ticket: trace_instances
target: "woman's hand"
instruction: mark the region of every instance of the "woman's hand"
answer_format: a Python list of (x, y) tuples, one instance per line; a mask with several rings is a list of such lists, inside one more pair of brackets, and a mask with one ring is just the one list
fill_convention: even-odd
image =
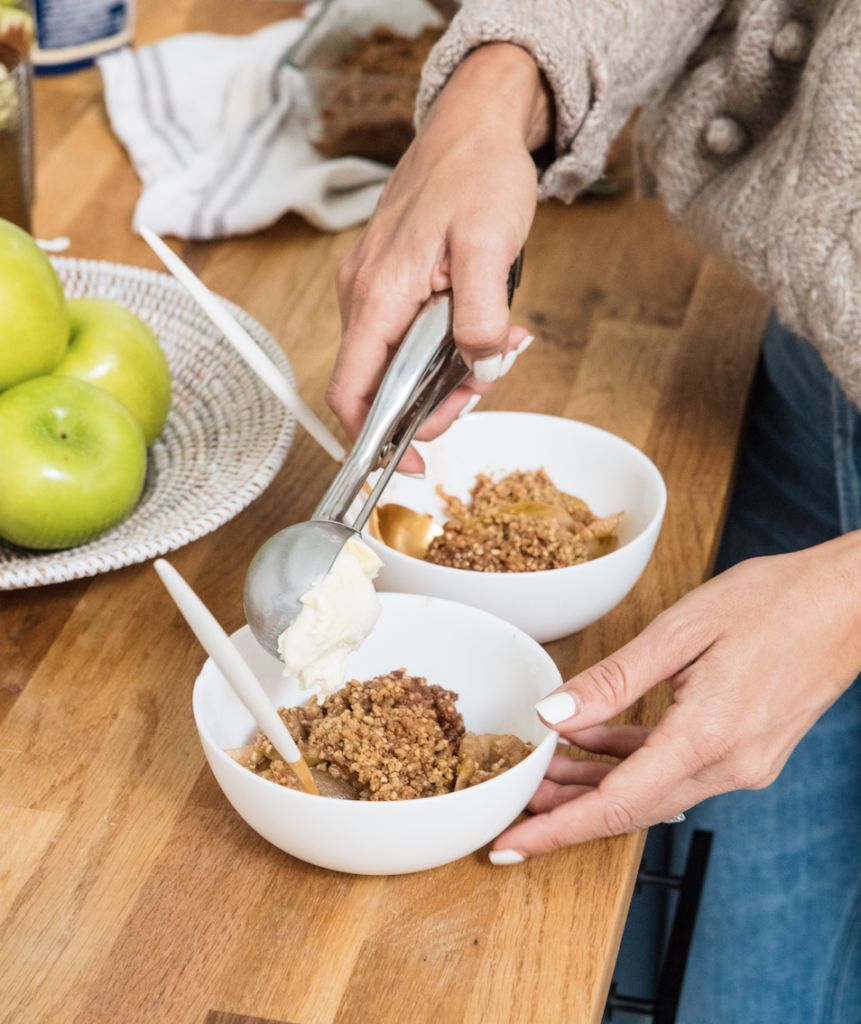
[[(418, 134), (385, 187), (375, 213), (356, 246), (341, 264), (337, 281), (342, 323), (342, 343), (326, 398), (351, 438), (357, 437), (391, 357), (424, 302), (432, 292), (453, 289), (454, 338), (473, 374), (424, 425), (418, 439), (429, 439), (444, 431), (475, 393), (482, 394), (516, 356), (502, 357), (527, 343), (528, 331), (509, 327), (506, 285), (509, 269), (523, 246), (536, 208), (537, 178), (530, 152), (547, 138), (550, 106), (537, 66), (523, 49), (504, 43), (487, 45), (473, 52), (458, 68), (433, 105)], [(424, 465), (413, 448), (400, 463), (402, 472), (420, 472)]]
[[(861, 671), (861, 531), (801, 552), (750, 560), (734, 567), (695, 590), (654, 620), (639, 636), (609, 658), (575, 677), (537, 706), (543, 718), (564, 737), (584, 749), (621, 758), (620, 763), (578, 762), (557, 755), (528, 808), (537, 814), (498, 837), (491, 859), (505, 864), (597, 837), (631, 832), (668, 819), (710, 796), (732, 790), (764, 788), (776, 778), (797, 743)], [(654, 729), (604, 724), (664, 678), (673, 685), (675, 700)]]

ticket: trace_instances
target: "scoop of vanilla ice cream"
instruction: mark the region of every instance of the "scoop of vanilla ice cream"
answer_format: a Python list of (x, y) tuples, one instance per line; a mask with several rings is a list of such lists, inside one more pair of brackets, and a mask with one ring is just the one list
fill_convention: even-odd
[(328, 574), (301, 598), (302, 609), (294, 621), (279, 637), (278, 649), (285, 666), (284, 674), (298, 673), (300, 688), (328, 695), (344, 684), (347, 654), (359, 648), (376, 623), (381, 611), (380, 603), (371, 581), (384, 563), (360, 538), (351, 538), (340, 551)]

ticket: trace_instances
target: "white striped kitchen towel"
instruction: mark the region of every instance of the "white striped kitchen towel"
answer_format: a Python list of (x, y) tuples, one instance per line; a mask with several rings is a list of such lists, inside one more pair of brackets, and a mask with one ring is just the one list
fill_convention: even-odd
[(301, 76), (282, 64), (282, 57), (307, 24), (304, 18), (285, 19), (245, 37), (200, 33), (178, 35), (138, 49), (126, 48), (99, 59), (112, 129), (125, 146), (144, 186), (134, 214), (133, 228), (145, 223), (159, 234), (192, 239), (206, 239), (251, 232), (271, 224), (292, 209), (323, 230), (338, 231), (369, 218), (391, 168), (361, 158), (324, 159), (307, 140), (300, 111)]

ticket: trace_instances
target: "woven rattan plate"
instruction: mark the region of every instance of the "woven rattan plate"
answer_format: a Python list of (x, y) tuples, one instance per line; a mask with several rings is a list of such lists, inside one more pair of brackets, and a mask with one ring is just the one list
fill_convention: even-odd
[[(176, 281), (164, 274), (127, 266), (66, 258), (52, 259), (69, 298), (92, 296), (108, 298), (130, 308), (157, 333), (173, 373), (172, 404), (165, 429), (148, 453), (148, 470), (144, 490), (136, 509), (122, 524), (86, 545), (57, 552), (30, 551), (0, 541), (0, 589), (12, 589), (56, 583), (89, 576), (150, 559), (176, 549), (212, 531), (235, 516), (268, 486), (285, 459), (294, 435), (295, 419), (261, 382)], [(225, 304), (295, 387), (291, 368), (277, 343), (257, 322), (231, 303)]]

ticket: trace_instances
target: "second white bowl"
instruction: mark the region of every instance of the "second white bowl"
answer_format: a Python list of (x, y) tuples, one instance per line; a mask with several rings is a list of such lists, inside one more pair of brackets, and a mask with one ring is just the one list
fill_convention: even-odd
[[(360, 650), (348, 657), (348, 677), (366, 680), (399, 668), (459, 694), (457, 705), (470, 732), (511, 733), (538, 746), (533, 753), (501, 776), (460, 792), (398, 802), (340, 801), (296, 792), (254, 775), (223, 752), (252, 741), (257, 726), (210, 659), (206, 662), (194, 686), (193, 711), (202, 744), (215, 777), (232, 805), (250, 826), (275, 846), (310, 863), (340, 871), (370, 874), (394, 874), (433, 868), (471, 853), (494, 839), (523, 809), (541, 781), (556, 747), (556, 736), (537, 718), (534, 702), (561, 685), (561, 676), (552, 659), (526, 634), (487, 613), (447, 601), (402, 594), (380, 594), (383, 610), (377, 625)], [(275, 706), (293, 706), (307, 700), (294, 676), (284, 677), (281, 664), (259, 646), (246, 625), (231, 638), (251, 666)]]
[(433, 442), (416, 443), (428, 467), (424, 481), (395, 474), (379, 503), (395, 502), (421, 513), (430, 513), (440, 525), (447, 519), (444, 502), (435, 491), (437, 486), (467, 502), (478, 472), (498, 478), (512, 472), (545, 469), (558, 489), (582, 498), (597, 515), (604, 516), (623, 510), (625, 515), (617, 530), (619, 548), (600, 559), (567, 568), (527, 573), (484, 573), (436, 565), (406, 556), (364, 534), (385, 564), (375, 583), (379, 590), (432, 595), (479, 607), (512, 623), (542, 643), (574, 633), (601, 618), (628, 594), (645, 568), (657, 539), (666, 506), (666, 489), (660, 471), (639, 449), (613, 434), (581, 422), (546, 415), (514, 412), (470, 413)]

